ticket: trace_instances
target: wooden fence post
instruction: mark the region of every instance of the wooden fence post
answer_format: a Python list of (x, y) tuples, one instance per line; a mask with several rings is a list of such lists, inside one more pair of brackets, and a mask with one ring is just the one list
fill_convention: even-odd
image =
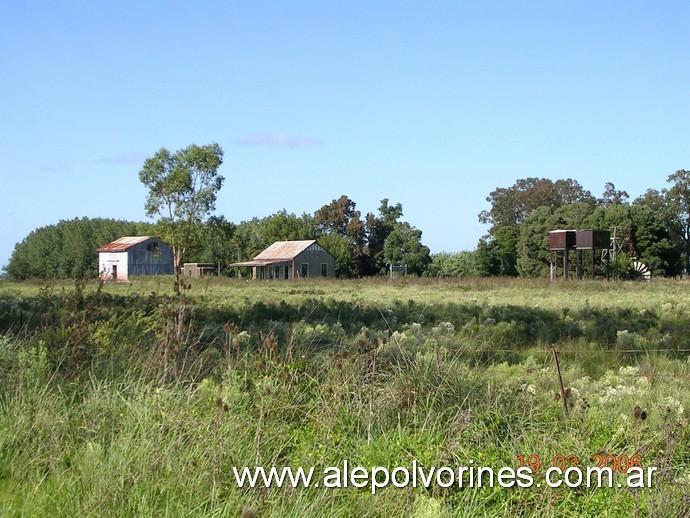
[(564, 406), (565, 416), (568, 417), (568, 403), (566, 398), (560, 366), (558, 358), (558, 354), (555, 346), (552, 350), (557, 372), (558, 377), (559, 381), (561, 398)]

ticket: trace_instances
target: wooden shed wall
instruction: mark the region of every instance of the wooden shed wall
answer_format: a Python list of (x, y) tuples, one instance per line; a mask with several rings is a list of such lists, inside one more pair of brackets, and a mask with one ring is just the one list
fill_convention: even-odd
[(143, 275), (173, 275), (173, 257), (171, 247), (164, 243), (156, 239), (151, 239), (131, 247), (128, 251), (128, 273), (130, 276)]
[(307, 278), (318, 278), (322, 277), (321, 264), (327, 264), (327, 278), (335, 278), (334, 265), (334, 259), (332, 255), (317, 245), (317, 247), (311, 247), (297, 255), (294, 260), (294, 264), (297, 278), (302, 278), (303, 264), (306, 264), (308, 272)]

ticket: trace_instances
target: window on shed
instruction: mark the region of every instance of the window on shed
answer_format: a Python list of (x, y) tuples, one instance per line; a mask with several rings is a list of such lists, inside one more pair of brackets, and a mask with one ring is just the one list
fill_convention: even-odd
[(162, 259), (163, 255), (159, 247), (159, 243), (155, 241), (149, 244), (148, 243), (147, 248), (148, 251), (149, 247), (152, 252), (152, 256), (154, 260), (158, 260)]

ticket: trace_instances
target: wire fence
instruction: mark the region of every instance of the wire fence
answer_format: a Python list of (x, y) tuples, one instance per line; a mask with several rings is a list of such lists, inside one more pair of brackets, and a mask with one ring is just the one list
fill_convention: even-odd
[[(690, 353), (690, 349), (673, 349), (669, 348), (661, 349), (589, 349), (564, 349), (556, 348), (558, 354), (577, 354), (608, 353), (614, 354), (625, 353), (642, 354), (651, 353)], [(537, 353), (552, 354), (552, 348), (545, 349), (522, 348), (524, 349), (459, 349), (458, 352), (473, 353)]]

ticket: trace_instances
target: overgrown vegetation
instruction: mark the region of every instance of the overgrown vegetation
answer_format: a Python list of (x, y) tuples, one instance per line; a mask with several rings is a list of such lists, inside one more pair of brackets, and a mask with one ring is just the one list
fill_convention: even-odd
[(527, 178), (517, 180), (513, 186), (492, 191), (487, 198), (492, 207), (479, 213), (479, 222), (490, 225), (488, 235), (480, 240), (475, 251), (476, 270), (482, 275), (504, 275), (530, 277), (543, 277), (548, 274), (550, 262), (548, 232), (557, 229), (607, 229), (618, 227), (622, 245), (622, 261), (620, 274), (624, 276), (633, 256), (647, 265), (656, 276), (677, 276), (689, 270), (690, 254), (690, 171), (679, 170), (667, 177), (671, 188), (660, 190), (650, 189), (629, 204), (627, 192), (616, 189), (613, 183), (607, 182), (601, 197), (597, 198), (572, 179), (552, 181), (546, 178)]
[[(235, 224), (220, 216), (207, 216), (213, 205), (208, 206), (208, 211), (183, 218), (163, 216), (155, 225), (83, 218), (37, 229), (17, 245), (5, 269), (8, 275), (15, 280), (32, 279), (95, 278), (98, 272), (98, 247), (125, 235), (150, 235), (162, 238), (177, 250), (176, 261), (221, 263), (223, 275), (231, 276), (237, 273), (229, 264), (249, 260), (276, 241), (318, 239), (336, 258), (336, 274), (343, 279), (384, 274), (390, 263), (406, 262), (409, 272), (421, 274), (429, 262), (429, 249), (421, 243), (422, 232), (401, 220), (402, 204), (389, 205), (388, 199), (381, 200), (378, 214), (369, 212), (364, 216), (356, 209), (356, 203), (344, 195), (310, 214), (294, 215), (283, 210), (271, 215)], [(190, 203), (195, 207), (200, 203), (184, 188), (190, 181), (172, 177), (172, 186), (165, 186), (163, 180), (155, 176), (162, 165), (154, 162), (151, 183), (159, 190), (176, 188), (180, 183), (183, 190), (175, 195), (185, 200), (179, 204), (185, 206)], [(158, 207), (162, 214), (175, 213), (175, 208), (154, 204), (150, 208)], [(163, 163), (170, 158), (162, 149), (156, 159)], [(156, 195), (156, 200), (170, 197), (170, 193)], [(392, 234), (387, 251), (385, 246)]]
[[(183, 285), (182, 296), (173, 298), (170, 280), (150, 278), (130, 284), (0, 283), (0, 508), (5, 515), (238, 515), (251, 510), (262, 516), (307, 515), (363, 516), (532, 515), (682, 515), (690, 498), (690, 360), (690, 300), (685, 282), (629, 283), (548, 283), (505, 279), (456, 281), (421, 280), (260, 283), (205, 279)], [(386, 488), (373, 495), (369, 489), (240, 489), (234, 481), (232, 466), (339, 466), (345, 458), (352, 466), (468, 465), (519, 466), (518, 456), (539, 455), (542, 460), (573, 453), (590, 466), (592, 455), (641, 455), (642, 465), (659, 467), (653, 489)], [(565, 417), (550, 347), (559, 349), (569, 411)]]

